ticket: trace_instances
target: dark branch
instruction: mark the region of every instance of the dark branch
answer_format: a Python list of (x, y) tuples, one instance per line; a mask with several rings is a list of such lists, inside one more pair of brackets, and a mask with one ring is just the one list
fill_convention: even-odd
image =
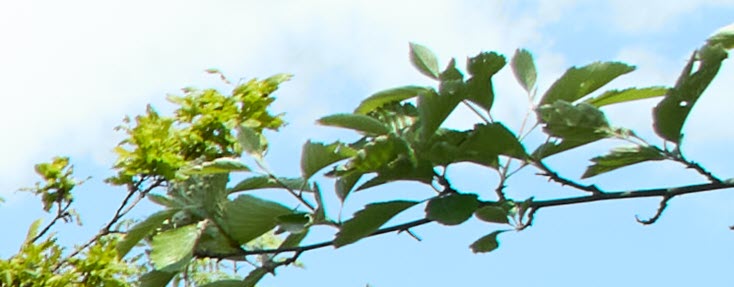
[(603, 193), (599, 188), (594, 185), (584, 185), (571, 180), (565, 178), (561, 176), (556, 172), (552, 170), (540, 160), (539, 160), (534, 163), (542, 172), (538, 175), (546, 176), (552, 181), (578, 189), (584, 191), (589, 192), (595, 195)]
[(661, 200), (660, 205), (654, 216), (649, 219), (645, 220), (641, 220), (640, 218), (636, 216), (636, 219), (639, 223), (647, 225), (655, 223), (661, 216), (663, 212), (667, 207), (667, 205), (668, 201), (673, 197), (666, 196)]

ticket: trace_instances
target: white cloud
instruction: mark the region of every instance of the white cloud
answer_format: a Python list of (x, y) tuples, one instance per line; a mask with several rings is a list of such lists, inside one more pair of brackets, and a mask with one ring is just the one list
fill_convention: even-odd
[(610, 26), (632, 34), (643, 34), (662, 31), (668, 26), (675, 26), (680, 17), (690, 17), (693, 12), (700, 8), (707, 7), (730, 7), (734, 6), (734, 1), (726, 0), (675, 1), (659, 0), (638, 1), (633, 0), (617, 0), (608, 2), (611, 7), (611, 17), (614, 21), (614, 25)]

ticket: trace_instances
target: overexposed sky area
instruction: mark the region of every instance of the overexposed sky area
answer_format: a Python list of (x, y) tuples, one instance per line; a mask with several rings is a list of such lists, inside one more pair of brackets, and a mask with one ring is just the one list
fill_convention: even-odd
[[(149, 102), (163, 111), (170, 108), (164, 97), (185, 87), (223, 86), (216, 78), (202, 71), (216, 67), (232, 79), (264, 77), (284, 71), (296, 76), (277, 93), (276, 111), (285, 113), (289, 124), (280, 135), (272, 135), (271, 164), (275, 170), (290, 175), (297, 173), (300, 147), (307, 138), (328, 141), (345, 134), (313, 125), (320, 116), (352, 110), (364, 97), (382, 89), (411, 84), (434, 84), (414, 70), (408, 60), (408, 42), (417, 42), (433, 49), (444, 65), (454, 56), (463, 68), (463, 60), (482, 51), (497, 51), (510, 57), (517, 47), (528, 48), (536, 57), (541, 92), (569, 67), (599, 60), (621, 60), (637, 65), (639, 70), (614, 82), (612, 87), (672, 85), (691, 51), (700, 46), (711, 32), (734, 21), (734, 1), (570, 1), (167, 1), (0, 1), (0, 77), (2, 105), (0, 115), (0, 195), (8, 201), (0, 206), (0, 222), (10, 224), (0, 242), (0, 257), (14, 253), (30, 222), (42, 215), (37, 199), (14, 191), (35, 181), (32, 165), (58, 154), (71, 156), (81, 176), (93, 176), (78, 198), (80, 212), (89, 219), (77, 235), (87, 239), (109, 217), (119, 195), (101, 184), (114, 159), (110, 149), (122, 138), (112, 130), (124, 116), (140, 113)], [(538, 213), (537, 225), (521, 233), (503, 235), (500, 251), (476, 256), (466, 246), (487, 232), (486, 225), (471, 223), (459, 227), (427, 226), (416, 230), (425, 240), (420, 243), (405, 235), (388, 235), (336, 250), (324, 249), (302, 256), (306, 269), (282, 269), (277, 277), (268, 277), (260, 286), (451, 286), (466, 286), (512, 284), (516, 286), (727, 286), (734, 256), (734, 233), (726, 228), (734, 224), (733, 197), (727, 191), (674, 199), (659, 224), (643, 227), (634, 221), (635, 214), (645, 217), (654, 213), (657, 201), (630, 201), (559, 208)], [(689, 156), (725, 176), (734, 174), (731, 158), (732, 87), (733, 66), (728, 59), (717, 80), (695, 109), (685, 129)], [(700, 182), (701, 178), (675, 165), (643, 165), (638, 168), (598, 177), (605, 186), (613, 189)], [(498, 96), (493, 116), (513, 126), (519, 123), (526, 107), (523, 93), (507, 68), (494, 78)], [(615, 107), (607, 111), (614, 124), (634, 127), (640, 134), (651, 136), (650, 101), (647, 105)], [(456, 168), (457, 184), (472, 189), (494, 187), (494, 177), (471, 166)], [(570, 177), (578, 177), (590, 158), (611, 146), (586, 148), (570, 162), (550, 161)], [(518, 194), (550, 193), (541, 197), (566, 196), (574, 194), (536, 179), (513, 183)], [(448, 122), (454, 126), (472, 125), (472, 114), (458, 112)], [(373, 195), (365, 195), (344, 210), (350, 214)]]

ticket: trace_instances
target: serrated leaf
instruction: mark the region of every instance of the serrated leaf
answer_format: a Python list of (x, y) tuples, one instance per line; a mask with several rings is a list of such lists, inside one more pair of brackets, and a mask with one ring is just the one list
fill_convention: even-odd
[(386, 104), (391, 103), (400, 102), (404, 100), (419, 96), (419, 95), (431, 90), (431, 88), (416, 86), (405, 86), (381, 91), (372, 95), (361, 102), (359, 106), (355, 110), (354, 114), (362, 114), (364, 115), (381, 107)]
[(157, 270), (153, 270), (141, 276), (138, 282), (140, 287), (164, 287), (168, 285), (168, 284), (173, 278), (176, 274), (176, 272), (165, 272)]
[(266, 148), (267, 143), (264, 137), (254, 129), (243, 124), (237, 127), (238, 131), (237, 139), (244, 151), (253, 156), (258, 157), (262, 157)]
[(540, 120), (544, 125), (543, 130), (550, 136), (581, 142), (596, 139), (610, 134), (610, 126), (603, 112), (591, 105), (585, 103), (581, 103), (574, 105), (563, 100), (559, 100), (551, 104), (542, 105), (538, 110)]
[(462, 147), (469, 137), (472, 131), (459, 131), (447, 129), (439, 129), (427, 144), (428, 150), (421, 154), (433, 163), (433, 165), (448, 166), (449, 164), (461, 162), (471, 162), (493, 168), (498, 167), (498, 153), (492, 153), (488, 150), (483, 148), (475, 149), (467, 149)]
[(488, 112), (490, 111), (494, 100), (494, 95), (493, 86), (490, 78), (505, 66), (506, 62), (504, 57), (494, 52), (483, 52), (467, 60), (467, 69), (472, 76), (467, 81), (467, 94), (466, 98), (476, 104), (483, 108)]
[(134, 225), (131, 229), (127, 231), (123, 239), (119, 241), (116, 247), (118, 254), (118, 258), (122, 258), (126, 256), (129, 251), (142, 239), (150, 234), (162, 224), (166, 220), (172, 217), (175, 213), (179, 211), (178, 209), (167, 209), (165, 210), (159, 211), (153, 214), (144, 220)]
[(485, 206), (476, 210), (474, 214), (477, 218), (483, 221), (494, 223), (506, 224), (509, 223), (508, 216), (507, 212), (503, 208), (496, 206)]
[(435, 56), (431, 50), (424, 46), (414, 43), (410, 43), (410, 59), (412, 64), (423, 74), (431, 78), (435, 79), (439, 79), (439, 71), (438, 62)]
[(337, 114), (325, 117), (318, 120), (318, 123), (322, 125), (346, 128), (360, 132), (364, 134), (379, 135), (389, 132), (386, 126), (379, 121), (372, 117), (360, 114)]
[(452, 95), (450, 89), (444, 89), (445, 92), (440, 95), (433, 91), (427, 92), (419, 96), (417, 109), (419, 113), (421, 128), (420, 134), (423, 139), (427, 139), (431, 137), (455, 108), (462, 99), (460, 96)]
[(356, 184), (363, 175), (360, 173), (351, 173), (340, 177), (336, 180), (335, 185), (335, 191), (337, 196), (343, 204), (344, 201), (351, 192)]
[(712, 46), (716, 45), (720, 45), (725, 49), (734, 49), (734, 23), (733, 23), (719, 29), (710, 36), (707, 41), (708, 45)]
[(527, 154), (524, 148), (515, 135), (501, 123), (496, 122), (489, 124), (477, 124), (466, 139), (459, 147), (464, 152), (474, 151), (480, 155), (504, 155), (520, 159), (527, 159)]
[(212, 282), (202, 285), (199, 286), (201, 287), (239, 287), (243, 286), (243, 281), (241, 280), (227, 279), (229, 280), (221, 280)]
[(202, 164), (193, 166), (184, 170), (183, 173), (191, 175), (202, 175), (222, 173), (237, 172), (237, 171), (244, 172), (248, 172), (252, 170), (236, 158), (219, 158), (212, 161), (202, 163)]
[(503, 230), (499, 231), (495, 231), (485, 236), (484, 236), (472, 243), (470, 247), (474, 253), (485, 253), (493, 251), (499, 247), (499, 243), (496, 237), (501, 233), (506, 232)]
[(650, 87), (646, 88), (630, 88), (622, 90), (610, 90), (597, 97), (590, 98), (584, 101), (586, 103), (596, 107), (625, 102), (657, 97), (665, 95), (668, 91), (668, 87)]
[(292, 190), (301, 191), (312, 192), (311, 188), (306, 180), (302, 178), (291, 178), (279, 177), (275, 179), (269, 176), (255, 176), (242, 180), (229, 190), (229, 193), (261, 189), (267, 189), (274, 188), (278, 189), (286, 187)]
[(609, 154), (591, 159), (594, 164), (588, 167), (584, 174), (582, 175), (582, 179), (594, 176), (614, 170), (623, 167), (647, 161), (654, 161), (666, 159), (665, 157), (657, 148), (636, 146), (634, 147), (626, 147), (613, 149)]
[(528, 51), (524, 49), (517, 49), (511, 61), (511, 66), (515, 77), (522, 87), (529, 93), (531, 92), (535, 85), (537, 77), (537, 73), (532, 54)]
[[(726, 51), (720, 46), (713, 46), (705, 45), (692, 56), (677, 81), (676, 84), (657, 106), (653, 109), (654, 119), (654, 129), (659, 136), (669, 141), (679, 144), (682, 136), (681, 131), (684, 124), (692, 108), (717, 74), (721, 66), (722, 61), (728, 56)], [(696, 71), (691, 74), (694, 65), (697, 60), (699, 62)]]
[(359, 211), (349, 220), (343, 224), (334, 241), (334, 246), (339, 247), (353, 243), (371, 234), (397, 214), (417, 204), (419, 202), (411, 201), (392, 201), (388, 202), (375, 203), (367, 205), (364, 209)]
[(540, 105), (548, 104), (552, 104), (559, 100), (573, 102), (593, 92), (621, 75), (634, 71), (635, 67), (619, 62), (595, 62), (580, 68), (573, 67), (566, 71), (549, 89), (544, 95), (540, 102)]
[(240, 284), (242, 284), (238, 286), (245, 287), (255, 287), (258, 282), (268, 273), (267, 269), (266, 269), (262, 267), (258, 267), (250, 272)]
[(476, 194), (448, 194), (450, 195), (433, 198), (429, 201), (426, 207), (426, 218), (432, 220), (433, 220), (445, 225), (457, 225), (469, 219), (479, 206), (478, 197)]
[(305, 231), (307, 226), (311, 221), (311, 217), (306, 213), (295, 213), (283, 215), (276, 217), (276, 221), (278, 225), (281, 229), (291, 233), (300, 233)]
[(228, 203), (225, 207), (223, 222), (226, 230), (239, 244), (244, 244), (275, 228), (277, 224), (276, 217), (292, 213), (290, 209), (278, 203), (261, 199), (250, 195), (240, 195), (235, 200)]
[(192, 257), (194, 247), (203, 229), (199, 224), (191, 224), (186, 226), (181, 227), (165, 231), (154, 236), (152, 240), (151, 247), (152, 251), (150, 255), (150, 259), (154, 267), (158, 270), (170, 272), (171, 271), (180, 271), (188, 262)]
[(317, 172), (327, 166), (355, 155), (355, 151), (349, 147), (341, 143), (337, 142), (327, 145), (320, 143), (316, 143), (309, 141), (304, 144), (301, 159), (301, 167), (303, 178), (307, 179), (314, 175)]
[(376, 172), (397, 161), (403, 159), (414, 160), (412, 150), (408, 142), (403, 138), (393, 135), (384, 135), (375, 138), (355, 154), (346, 166), (347, 172), (343, 173), (344, 174), (353, 172), (362, 173)]

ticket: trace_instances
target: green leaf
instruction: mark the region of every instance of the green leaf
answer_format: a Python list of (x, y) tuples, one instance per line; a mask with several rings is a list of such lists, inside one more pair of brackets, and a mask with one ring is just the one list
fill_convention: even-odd
[(625, 147), (613, 149), (609, 154), (591, 159), (594, 164), (588, 167), (586, 171), (582, 176), (582, 179), (594, 176), (614, 170), (623, 167), (647, 161), (658, 160), (662, 160), (666, 158), (658, 149), (651, 147), (633, 146), (635, 147)]
[(386, 183), (400, 180), (417, 181), (427, 184), (431, 184), (435, 173), (434, 172), (433, 166), (429, 161), (423, 160), (419, 160), (415, 162), (405, 158), (401, 158), (390, 163), (386, 166), (377, 171), (378, 175), (358, 187), (357, 190), (362, 190)]
[(176, 202), (172, 200), (166, 196), (157, 194), (149, 193), (145, 196), (147, 198), (154, 203), (155, 203), (162, 206), (171, 208), (175, 207), (179, 207)]
[(410, 59), (413, 65), (423, 74), (431, 78), (435, 79), (439, 79), (439, 73), (438, 62), (433, 52), (426, 47), (415, 43), (410, 43)]
[(142, 239), (150, 234), (159, 227), (166, 220), (172, 217), (175, 213), (179, 211), (178, 209), (168, 209), (160, 211), (153, 214), (144, 220), (136, 224), (129, 230), (127, 232), (122, 240), (118, 242), (117, 246), (118, 258), (122, 258), (126, 256), (129, 251)]
[(307, 229), (303, 231), (305, 232), (296, 233), (292, 233), (287, 236), (285, 240), (281, 243), (279, 247), (280, 249), (297, 247), (307, 235), (309, 230)]
[[(677, 81), (676, 84), (657, 106), (653, 109), (654, 117), (654, 127), (657, 134), (661, 137), (669, 141), (679, 144), (682, 137), (681, 131), (687, 117), (695, 104), (717, 74), (721, 66), (722, 61), (728, 56), (726, 51), (720, 46), (713, 46), (705, 45), (692, 56)], [(699, 62), (696, 71), (692, 73), (694, 64), (697, 60)]]
[(163, 287), (167, 286), (169, 282), (173, 279), (177, 272), (166, 272), (157, 270), (153, 270), (141, 276), (138, 283), (140, 287)]
[(340, 200), (343, 203), (361, 177), (362, 177), (362, 173), (351, 173), (340, 177), (336, 180), (335, 185), (335, 191), (337, 196)]
[(537, 75), (536, 69), (533, 58), (532, 54), (528, 51), (524, 49), (517, 49), (511, 61), (511, 65), (513, 73), (517, 80), (525, 90), (529, 93), (535, 86)]
[(227, 158), (218, 158), (212, 161), (202, 163), (202, 164), (193, 166), (183, 171), (185, 174), (194, 175), (201, 175), (221, 173), (227, 173), (239, 171), (246, 172), (252, 171), (249, 167), (242, 163), (236, 158)]
[(384, 134), (389, 132), (386, 126), (372, 117), (360, 114), (336, 114), (330, 116), (324, 117), (318, 120), (318, 123), (323, 125), (330, 126), (340, 127), (354, 130), (365, 134), (378, 135)]
[(583, 140), (571, 140), (565, 139), (560, 142), (549, 142), (545, 143), (540, 146), (532, 153), (532, 157), (539, 160), (556, 154), (594, 142), (604, 138), (603, 136), (598, 136), (596, 137), (591, 137), (587, 139)]
[(341, 174), (353, 172), (362, 173), (377, 172), (387, 167), (387, 166), (403, 159), (414, 160), (414, 155), (408, 142), (403, 138), (393, 135), (384, 135), (373, 138), (373, 141), (367, 144), (353, 156), (346, 166), (346, 171)]
[(245, 287), (255, 287), (255, 285), (269, 272), (263, 267), (258, 267), (250, 272), (240, 284), (242, 284), (238, 286)]
[(709, 46), (721, 45), (721, 47), (728, 50), (734, 48), (734, 23), (728, 25), (717, 30), (713, 35), (708, 38), (707, 42)]
[(454, 80), (459, 81), (463, 81), (463, 75), (456, 67), (456, 63), (455, 59), (452, 58), (442, 73), (441, 71), (440, 77), (439, 77), (441, 81), (450, 81)]
[(243, 281), (241, 280), (227, 279), (229, 280), (221, 280), (212, 282), (202, 285), (199, 286), (203, 287), (239, 287), (243, 286)]
[(590, 98), (584, 101), (586, 103), (596, 107), (625, 102), (657, 97), (665, 95), (668, 91), (668, 87), (661, 87), (638, 88), (630, 88), (622, 90), (610, 90), (597, 97)]
[(636, 67), (618, 62), (596, 62), (580, 68), (574, 67), (570, 69), (550, 87), (541, 100), (540, 105), (548, 104), (552, 104), (559, 100), (563, 100), (569, 102), (573, 102), (593, 92), (618, 77), (629, 72), (633, 71)]
[(435, 165), (448, 166), (449, 164), (461, 162), (471, 162), (493, 168), (498, 167), (498, 153), (493, 153), (488, 149), (479, 146), (473, 149), (467, 149), (464, 144), (472, 133), (474, 131), (459, 131), (447, 129), (439, 129), (427, 144), (428, 148), (420, 154), (425, 157)]
[(314, 175), (317, 172), (327, 166), (355, 155), (355, 151), (349, 147), (341, 143), (337, 142), (327, 145), (320, 143), (314, 143), (309, 141), (304, 144), (302, 153), (301, 164), (301, 169), (303, 174), (303, 178), (307, 179)]
[(488, 222), (495, 223), (505, 224), (509, 223), (508, 216), (507, 212), (503, 208), (496, 206), (485, 206), (476, 210), (474, 214), (478, 219)]
[(276, 218), (276, 222), (281, 229), (291, 233), (301, 233), (307, 230), (307, 226), (311, 221), (311, 217), (306, 213), (293, 213), (279, 216)]
[(448, 194), (450, 195), (433, 198), (429, 201), (426, 207), (426, 214), (428, 219), (433, 220), (445, 225), (457, 225), (469, 219), (479, 206), (478, 197), (476, 194)]
[(372, 95), (366, 99), (362, 101), (360, 105), (355, 110), (354, 114), (362, 114), (364, 115), (381, 107), (386, 104), (398, 102), (415, 97), (432, 90), (431, 88), (416, 86), (405, 86), (381, 91)]
[(154, 236), (152, 240), (151, 247), (152, 251), (150, 255), (150, 259), (156, 270), (167, 271), (180, 271), (188, 262), (192, 257), (194, 247), (202, 231), (202, 224), (191, 224), (186, 226), (181, 227), (165, 231)]
[(242, 147), (244, 151), (253, 156), (258, 157), (262, 157), (267, 146), (267, 142), (263, 136), (255, 130), (243, 124), (243, 125), (238, 126), (238, 134), (237, 138), (239, 143)]
[(224, 225), (227, 232), (240, 244), (244, 244), (275, 228), (277, 224), (277, 217), (292, 213), (290, 209), (280, 204), (248, 195), (241, 195), (234, 200), (230, 202), (225, 206)]
[(467, 80), (467, 90), (468, 92), (467, 99), (482, 107), (488, 112), (490, 111), (494, 100), (494, 95), (493, 86), (490, 78), (505, 66), (506, 62), (504, 57), (494, 52), (482, 52), (476, 56), (468, 59), (467, 62), (467, 69), (472, 76), (471, 78)]
[(392, 201), (369, 204), (363, 209), (357, 212), (352, 218), (343, 224), (334, 241), (334, 246), (339, 247), (353, 243), (371, 234), (397, 214), (417, 204), (419, 202), (411, 201)]
[(470, 247), (474, 253), (485, 253), (493, 251), (499, 247), (499, 243), (496, 237), (501, 233), (505, 232), (505, 230), (501, 230), (499, 231), (495, 231), (479, 239), (472, 243)]
[(29, 228), (25, 241), (25, 244), (30, 244), (33, 239), (38, 235), (38, 229), (39, 229), (42, 222), (42, 219), (38, 219), (34, 221), (33, 221)]
[(602, 111), (595, 107), (586, 103), (581, 103), (574, 105), (563, 100), (557, 100), (552, 105), (547, 104), (540, 107), (538, 111), (540, 121), (545, 124), (543, 128), (546, 133), (551, 136), (579, 142), (588, 141), (607, 136), (611, 133), (611, 129), (607, 120)]
[(443, 89), (444, 93), (440, 95), (431, 90), (431, 91), (421, 94), (418, 99), (418, 104), (417, 108), (420, 116), (421, 132), (422, 139), (427, 139), (434, 135), (435, 132), (456, 107), (462, 98), (459, 96), (451, 94), (453, 90)]
[(489, 124), (477, 124), (471, 132), (466, 140), (460, 145), (460, 149), (465, 152), (474, 151), (478, 154), (483, 155), (504, 155), (520, 159), (526, 159), (528, 156), (523, 146), (514, 134), (501, 123), (496, 122)]
[(288, 188), (297, 191), (301, 191), (312, 192), (311, 188), (306, 180), (302, 178), (291, 178), (279, 177), (275, 179), (269, 176), (255, 176), (242, 180), (229, 190), (229, 193), (261, 189), (268, 189), (273, 188), (277, 189)]

